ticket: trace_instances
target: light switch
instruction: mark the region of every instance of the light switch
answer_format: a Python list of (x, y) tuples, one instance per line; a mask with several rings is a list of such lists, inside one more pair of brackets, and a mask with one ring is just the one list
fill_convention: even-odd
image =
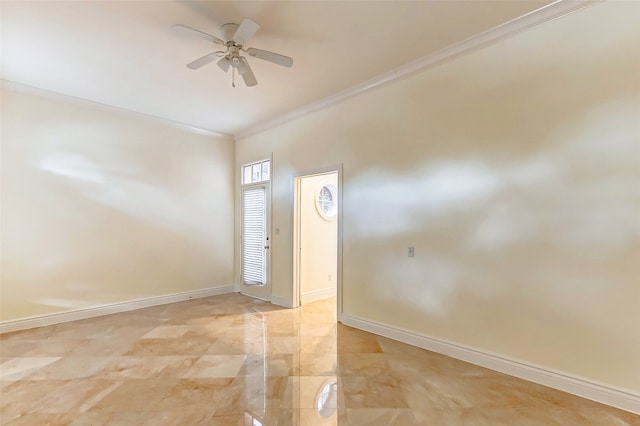
[(408, 249), (408, 257), (414, 257), (415, 255), (415, 250), (414, 246), (409, 246)]

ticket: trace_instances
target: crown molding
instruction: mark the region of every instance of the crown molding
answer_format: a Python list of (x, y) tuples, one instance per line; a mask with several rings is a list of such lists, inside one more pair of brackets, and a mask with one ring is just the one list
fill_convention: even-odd
[(439, 65), (465, 54), (478, 50), (532, 28), (554, 20), (600, 2), (604, 0), (556, 0), (556, 1), (505, 23), (499, 25), (476, 35), (415, 60), (393, 70), (340, 92), (250, 127), (234, 134), (236, 141), (256, 134), (334, 105), (359, 94)]
[(226, 139), (234, 140), (234, 135), (220, 132), (209, 129), (201, 128), (184, 123), (167, 119), (153, 115), (126, 109), (86, 99), (64, 94), (9, 80), (1, 79), (0, 81), (3, 89), (11, 90), (17, 92), (39, 96), (47, 99), (61, 101), (72, 104), (83, 106), (89, 106), (99, 110), (118, 113), (129, 117), (148, 120), (192, 133)]

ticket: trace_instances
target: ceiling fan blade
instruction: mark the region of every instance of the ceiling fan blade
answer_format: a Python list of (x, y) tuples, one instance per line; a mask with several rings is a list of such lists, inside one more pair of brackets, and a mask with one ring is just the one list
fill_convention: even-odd
[(217, 63), (218, 67), (219, 67), (225, 72), (227, 72), (231, 64), (230, 60), (226, 57), (222, 57)]
[(190, 27), (180, 24), (175, 24), (172, 28), (177, 31), (196, 35), (206, 39), (212, 42), (218, 44), (223, 45), (226, 43), (219, 38)]
[(245, 45), (248, 40), (257, 32), (260, 27), (257, 23), (248, 18), (244, 18), (234, 34), (233, 40), (236, 44), (241, 45)]
[(199, 68), (211, 62), (218, 57), (218, 52), (213, 52), (211, 53), (206, 55), (188, 64), (187, 63), (187, 67), (194, 70)]
[(264, 60), (287, 67), (292, 67), (293, 63), (293, 59), (290, 57), (282, 55), (268, 51), (260, 49), (252, 48), (248, 48), (247, 52), (250, 56), (258, 58)]
[[(257, 81), (253, 72), (245, 58), (240, 58), (240, 63), (238, 67), (238, 70), (242, 77), (247, 87), (257, 86)], [(242, 72), (241, 73), (240, 68), (243, 68)]]

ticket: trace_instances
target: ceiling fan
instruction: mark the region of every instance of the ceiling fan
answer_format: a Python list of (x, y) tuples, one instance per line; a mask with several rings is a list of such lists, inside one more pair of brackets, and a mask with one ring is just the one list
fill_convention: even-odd
[(259, 30), (259, 25), (247, 17), (240, 24), (230, 23), (222, 25), (221, 30), (224, 40), (185, 25), (177, 24), (172, 27), (178, 30), (185, 30), (219, 45), (225, 46), (227, 50), (221, 50), (210, 53), (186, 65), (190, 69), (197, 69), (219, 58), (217, 65), (227, 73), (230, 67), (232, 70), (232, 86), (235, 87), (235, 72), (241, 75), (247, 87), (257, 86), (257, 80), (246, 58), (240, 52), (246, 52), (249, 56), (264, 60), (287, 67), (293, 67), (293, 58), (257, 48), (245, 48), (247, 41)]

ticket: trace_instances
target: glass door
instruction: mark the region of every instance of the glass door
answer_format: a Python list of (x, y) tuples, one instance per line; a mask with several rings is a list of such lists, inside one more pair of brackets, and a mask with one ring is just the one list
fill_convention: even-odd
[(270, 248), (269, 225), (269, 189), (270, 165), (269, 159), (259, 163), (243, 166), (243, 181), (241, 199), (242, 212), (241, 217), (241, 293), (265, 300), (271, 300), (271, 287), (269, 277), (269, 258)]

